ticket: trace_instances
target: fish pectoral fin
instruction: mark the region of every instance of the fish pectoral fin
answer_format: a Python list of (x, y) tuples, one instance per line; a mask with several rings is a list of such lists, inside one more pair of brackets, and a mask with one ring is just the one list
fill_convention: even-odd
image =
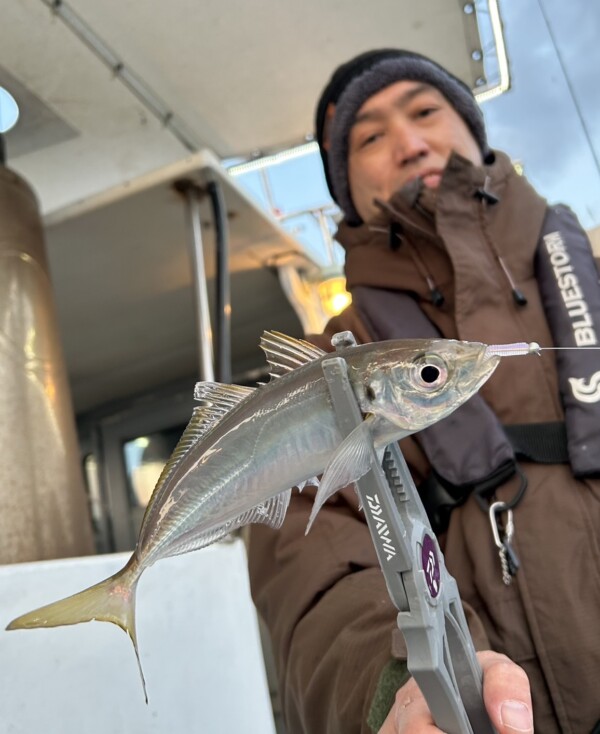
[[(381, 465), (382, 463), (385, 451), (385, 447), (382, 447), (374, 450), (377, 458), (378, 465)], [(364, 509), (361, 497), (357, 486), (355, 483), (354, 487), (355, 493), (357, 497), (358, 503), (358, 510), (363, 511)]]
[(357, 485), (355, 483), (354, 487), (355, 493), (357, 497), (358, 503), (358, 509), (359, 511), (363, 511), (364, 509), (361, 497), (360, 496)]
[(336, 491), (361, 478), (370, 469), (372, 456), (372, 438), (370, 428), (373, 419), (369, 418), (364, 421), (348, 435), (340, 445), (330, 460), (323, 474), (313, 505), (306, 531), (308, 533), (321, 507)]

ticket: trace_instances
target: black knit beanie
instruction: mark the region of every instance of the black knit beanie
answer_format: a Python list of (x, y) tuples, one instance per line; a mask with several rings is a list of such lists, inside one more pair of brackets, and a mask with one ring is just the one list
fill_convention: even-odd
[(354, 206), (350, 194), (347, 174), (348, 136), (357, 112), (366, 100), (378, 92), (398, 81), (421, 81), (439, 90), (467, 124), (485, 159), (490, 153), (487, 143), (483, 117), (471, 91), (468, 86), (441, 66), (425, 56), (404, 50), (382, 49), (361, 54), (338, 68), (325, 88), (318, 103), (316, 117), (316, 137), (319, 144), (328, 186), (333, 197), (343, 211), (349, 224), (358, 224), (362, 221)]

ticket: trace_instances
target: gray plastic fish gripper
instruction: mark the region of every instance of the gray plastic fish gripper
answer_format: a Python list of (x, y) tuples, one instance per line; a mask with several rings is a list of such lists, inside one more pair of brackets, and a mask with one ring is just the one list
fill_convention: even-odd
[[(398, 611), (397, 623), (406, 640), (408, 668), (424, 695), (437, 726), (448, 734), (495, 734), (483, 702), (481, 671), (466, 621), (455, 580), (446, 570), (442, 554), (403, 456), (397, 443), (386, 446), (382, 462), (378, 458), (375, 448), (371, 444), (371, 469), (355, 483), (391, 598)], [(363, 419), (347, 375), (347, 364), (343, 358), (333, 356), (322, 361), (322, 368), (342, 436), (347, 436)], [(332, 342), (337, 349), (352, 346), (345, 332)]]

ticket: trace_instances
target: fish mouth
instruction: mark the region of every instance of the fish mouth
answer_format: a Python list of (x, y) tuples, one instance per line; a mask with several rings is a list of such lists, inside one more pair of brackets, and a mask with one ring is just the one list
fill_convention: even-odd
[(492, 345), (482, 345), (484, 348), (477, 361), (477, 369), (480, 370), (480, 376), (478, 382), (478, 389), (483, 385), (496, 369), (502, 358), (516, 356), (526, 356), (532, 354), (540, 354), (541, 350), (540, 346), (535, 342), (528, 343), (524, 342)]

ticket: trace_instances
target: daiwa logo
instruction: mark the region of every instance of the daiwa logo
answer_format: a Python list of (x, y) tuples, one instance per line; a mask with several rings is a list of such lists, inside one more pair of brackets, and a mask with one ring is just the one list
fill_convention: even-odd
[(570, 383), (573, 395), (578, 401), (585, 403), (594, 403), (600, 401), (600, 371), (596, 371), (586, 382), (586, 378), (569, 378), (569, 383)]
[(386, 560), (389, 561), (396, 555), (396, 551), (389, 533), (389, 529), (386, 522), (382, 516), (383, 512), (378, 496), (376, 495), (366, 497), (369, 509), (376, 526), (377, 532), (382, 542), (383, 549), (386, 554)]

